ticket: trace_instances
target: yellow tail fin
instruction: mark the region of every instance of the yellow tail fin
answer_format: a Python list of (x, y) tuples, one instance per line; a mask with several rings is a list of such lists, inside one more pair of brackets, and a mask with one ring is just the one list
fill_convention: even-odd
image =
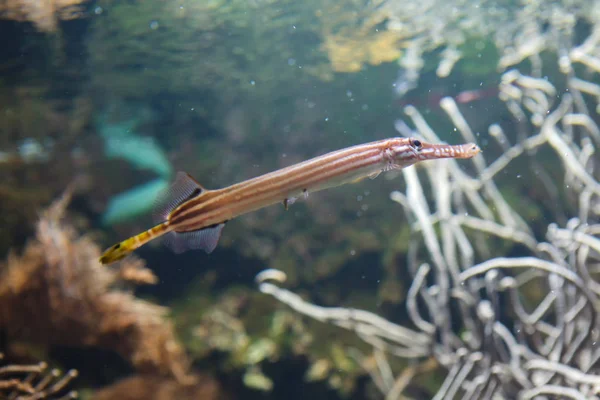
[[(169, 222), (170, 213), (180, 205), (186, 201), (205, 192), (204, 188), (187, 173), (179, 172), (173, 184), (163, 194), (159, 195), (155, 201), (154, 220), (157, 225), (148, 230), (114, 245), (105, 251), (100, 258), (101, 264), (111, 264), (124, 258), (129, 254), (149, 241), (172, 231)], [(219, 238), (223, 224), (199, 231), (174, 235), (166, 242), (174, 251), (180, 252), (190, 248), (201, 248), (208, 252), (213, 250)]]
[(103, 264), (111, 264), (124, 258), (136, 249), (140, 247), (149, 241), (168, 232), (170, 229), (168, 223), (161, 223), (148, 230), (114, 245), (107, 249), (100, 258), (100, 262)]

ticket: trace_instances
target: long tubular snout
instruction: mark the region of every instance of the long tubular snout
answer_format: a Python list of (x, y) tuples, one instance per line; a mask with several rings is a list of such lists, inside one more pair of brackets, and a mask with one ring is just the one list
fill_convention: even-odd
[(481, 150), (476, 144), (470, 143), (458, 145), (434, 144), (423, 143), (423, 145), (419, 153), (421, 160), (441, 159), (445, 158), (468, 159), (473, 157), (478, 154)]

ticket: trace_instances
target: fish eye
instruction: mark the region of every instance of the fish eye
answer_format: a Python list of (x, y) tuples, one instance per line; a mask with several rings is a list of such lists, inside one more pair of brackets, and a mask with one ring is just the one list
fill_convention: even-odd
[(420, 140), (416, 139), (413, 139), (412, 142), (412, 146), (419, 150), (422, 148), (422, 144)]

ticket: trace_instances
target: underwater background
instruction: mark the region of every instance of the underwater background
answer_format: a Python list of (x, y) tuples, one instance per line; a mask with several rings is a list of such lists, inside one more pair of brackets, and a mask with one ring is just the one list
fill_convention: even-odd
[[(600, 157), (600, 3), (593, 0), (169, 0), (0, 0), (0, 399), (406, 399), (600, 399)], [(115, 265), (100, 265), (101, 250), (153, 226), (152, 211), (156, 197), (167, 189), (178, 171), (186, 171), (208, 189), (218, 189), (331, 151), (394, 136), (413, 137), (432, 143), (477, 143), (483, 151), (471, 160), (436, 160), (311, 195), (286, 208), (277, 204), (229, 221), (214, 252), (192, 251), (177, 255), (154, 240)]]

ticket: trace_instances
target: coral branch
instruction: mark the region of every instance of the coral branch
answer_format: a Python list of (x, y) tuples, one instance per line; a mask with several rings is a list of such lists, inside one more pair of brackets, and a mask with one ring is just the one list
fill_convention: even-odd
[[(76, 370), (69, 370), (64, 375), (57, 369), (48, 370), (48, 364), (41, 362), (36, 365), (9, 365), (0, 367), (0, 398), (27, 400), (60, 400), (75, 399), (78, 395), (76, 391), (70, 391), (66, 389), (73, 379), (77, 377), (78, 373)], [(0, 360), (4, 357), (0, 352)]]

